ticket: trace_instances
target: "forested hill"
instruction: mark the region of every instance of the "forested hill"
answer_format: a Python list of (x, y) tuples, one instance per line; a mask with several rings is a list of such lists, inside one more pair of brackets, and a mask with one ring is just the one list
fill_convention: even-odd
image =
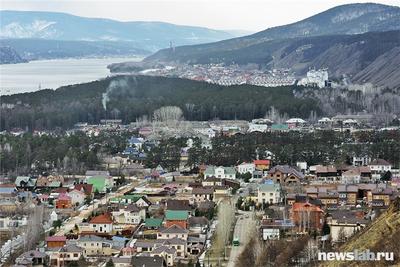
[[(270, 88), (247, 85), (223, 86), (184, 79), (144, 76), (116, 76), (107, 79), (81, 84), (62, 87), (56, 90), (42, 90), (36, 92), (4, 96), (0, 99), (3, 104), (1, 120), (1, 130), (14, 128), (45, 129), (52, 129), (56, 127), (68, 128), (79, 122), (97, 123), (103, 118), (120, 118), (125, 123), (129, 123), (144, 115), (151, 117), (155, 109), (168, 105), (178, 106), (183, 110), (185, 119), (190, 120), (208, 120), (216, 118), (225, 119), (250, 119), (264, 117), (265, 113), (273, 106), (281, 113), (290, 116), (308, 118), (312, 110), (321, 113), (316, 101), (308, 98), (295, 98), (293, 94), (293, 87), (282, 87)], [(108, 92), (106, 104), (107, 113), (104, 109), (102, 101), (104, 92)]]

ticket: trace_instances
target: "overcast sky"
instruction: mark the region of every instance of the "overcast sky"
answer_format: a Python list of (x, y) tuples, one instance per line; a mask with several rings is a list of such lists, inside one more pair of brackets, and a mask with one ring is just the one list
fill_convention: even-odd
[[(81, 16), (109, 18), (124, 21), (161, 21), (184, 25), (202, 26), (217, 29), (239, 29), (256, 31), (271, 27), (291, 23), (338, 5), (352, 3), (352, 1), (340, 0), (107, 0), (17, 0), (0, 0), (0, 8), (10, 10), (58, 11)], [(377, 3), (400, 6), (400, 0), (376, 0)], [(371, 2), (371, 0), (359, 0), (355, 2)]]

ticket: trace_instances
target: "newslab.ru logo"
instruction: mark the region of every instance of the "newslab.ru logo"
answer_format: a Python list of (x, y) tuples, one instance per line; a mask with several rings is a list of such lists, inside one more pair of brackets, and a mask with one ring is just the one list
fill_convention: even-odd
[(361, 250), (355, 250), (352, 252), (318, 252), (318, 261), (394, 261), (394, 253), (392, 252), (372, 252), (369, 250), (359, 251)]

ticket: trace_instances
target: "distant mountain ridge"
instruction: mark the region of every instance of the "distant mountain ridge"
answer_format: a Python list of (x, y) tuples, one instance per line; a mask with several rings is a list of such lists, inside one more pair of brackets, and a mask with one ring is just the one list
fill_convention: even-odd
[(10, 39), (21, 38), (49, 39), (56, 40), (83, 41), (116, 41), (133, 42), (138, 49), (153, 51), (170, 46), (170, 41), (173, 45), (196, 44), (217, 41), (234, 37), (236, 35), (223, 31), (210, 29), (202, 27), (184, 26), (161, 22), (146, 22), (142, 21), (132, 22), (123, 22), (109, 19), (80, 17), (64, 13), (28, 11), (17, 11), (1, 10), (0, 15), (1, 19), (0, 38), (6, 38)]
[(151, 52), (136, 48), (132, 42), (93, 41), (72, 41), (56, 40), (34, 39), (0, 39), (0, 46), (12, 47), (23, 59), (28, 60), (54, 59), (67, 58), (76, 58), (106, 56), (114, 57), (131, 55), (134, 56), (142, 56), (147, 55)]
[[(343, 74), (349, 74), (355, 82), (371, 82), (381, 86), (400, 87), (399, 77), (400, 73), (400, 61), (396, 47), (400, 47), (400, 7), (396, 7), (377, 4), (350, 4), (336, 7), (293, 24), (271, 28), (251, 35), (208, 44), (177, 47), (173, 50), (167, 49), (161, 50), (145, 59), (145, 62), (177, 62), (193, 64), (219, 63), (244, 65), (253, 63), (266, 68), (292, 68), (297, 74), (302, 75), (311, 67), (328, 67), (331, 76), (338, 78)], [(382, 59), (391, 57), (390, 63)], [(380, 72), (373, 72), (378, 68)]]
[(400, 30), (400, 7), (369, 3), (367, 4), (353, 4), (338, 6), (295, 23), (271, 28), (247, 36), (225, 40), (218, 42), (199, 45), (176, 47), (173, 54), (167, 49), (162, 50), (153, 55), (148, 58), (149, 60), (186, 61), (190, 60), (194, 62), (200, 57), (204, 57), (206, 53), (214, 53), (210, 60), (217, 60), (224, 61), (223, 57), (218, 57), (218, 53), (224, 53), (228, 51), (232, 51), (273, 40), (317, 36), (326, 35), (349, 34), (358, 34), (375, 31), (377, 32), (395, 30)]

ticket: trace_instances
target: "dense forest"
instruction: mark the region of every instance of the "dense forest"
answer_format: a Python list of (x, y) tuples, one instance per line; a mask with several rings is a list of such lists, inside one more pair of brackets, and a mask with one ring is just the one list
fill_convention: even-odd
[(78, 132), (71, 135), (40, 135), (25, 134), (20, 136), (4, 135), (0, 135), (0, 173), (7, 174), (12, 176), (31, 173), (33, 171), (39, 172), (52, 170), (66, 174), (79, 174), (83, 173), (88, 169), (98, 168), (103, 155), (115, 154), (125, 149), (126, 145), (127, 139), (132, 133), (103, 133), (98, 136), (88, 136), (83, 133)]
[(58, 127), (65, 129), (71, 127), (78, 122), (99, 123), (101, 119), (122, 119), (123, 123), (135, 121), (143, 116), (152, 117), (154, 110), (164, 106), (176, 106), (181, 107), (185, 120), (238, 119), (250, 119), (263, 117), (272, 106), (281, 113), (290, 116), (308, 118), (311, 112), (321, 114), (316, 101), (306, 97), (296, 98), (293, 93), (294, 87), (278, 87), (270, 88), (248, 85), (223, 86), (202, 82), (183, 79), (145, 76), (116, 76), (93, 82), (62, 87), (56, 90), (46, 90), (1, 97), (2, 108), (1, 113), (0, 130), (19, 128), (31, 130), (36, 129), (54, 129)]

